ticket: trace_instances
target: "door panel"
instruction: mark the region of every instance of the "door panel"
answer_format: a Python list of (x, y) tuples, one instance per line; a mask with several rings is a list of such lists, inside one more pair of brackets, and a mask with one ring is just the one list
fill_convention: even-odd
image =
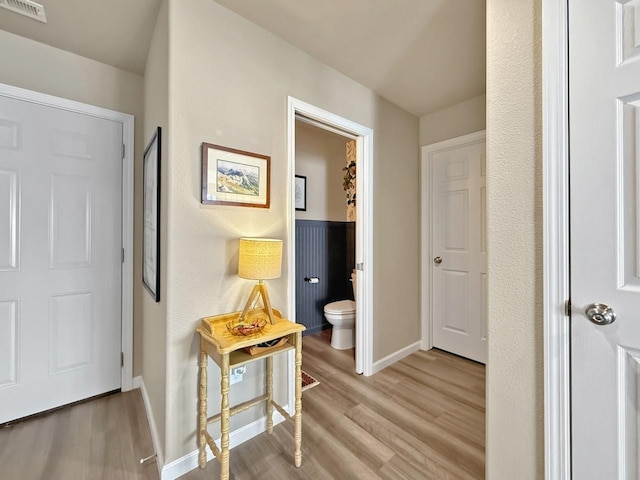
[(618, 258), (617, 271), (621, 274), (618, 280), (622, 288), (640, 288), (640, 250), (639, 245), (640, 211), (636, 188), (640, 171), (640, 157), (636, 152), (637, 131), (640, 126), (639, 116), (640, 112), (640, 101), (633, 96), (617, 100), (618, 116), (623, 151), (620, 157), (621, 189), (620, 201), (621, 215), (621, 237), (620, 254)]
[(441, 149), (433, 145), (427, 160), (431, 170), (432, 238), (432, 258), (441, 257), (442, 263), (432, 263), (432, 310), (433, 346), (481, 362), (486, 362), (486, 236), (484, 230), (486, 223), (486, 214), (484, 162), (485, 141), (463, 142), (456, 147), (449, 144)]
[(21, 124), (7, 119), (0, 119), (0, 148), (7, 150), (20, 150), (21, 144)]
[(468, 252), (468, 228), (469, 220), (468, 216), (469, 198), (469, 190), (459, 190), (457, 191), (444, 192), (444, 208), (443, 217), (445, 228), (444, 251), (449, 252), (455, 251), (462, 252)]
[[(640, 317), (640, 263), (638, 251), (640, 226), (638, 204), (640, 200), (638, 118), (640, 91), (639, 35), (637, 9), (639, 2), (619, 2), (612, 0), (569, 0), (570, 113), (571, 291), (572, 301), (571, 336), (572, 458), (574, 479), (640, 479), (638, 447), (640, 395), (639, 385)], [(585, 308), (592, 303), (602, 303), (614, 308), (617, 314), (616, 322), (605, 326), (595, 324), (586, 319)]]
[(0, 231), (0, 423), (8, 421), (120, 388), (121, 317), (122, 123), (0, 96), (0, 223), (3, 227)]
[(57, 156), (83, 159), (91, 161), (95, 158), (95, 139), (92, 135), (75, 132), (59, 130), (55, 129), (51, 131), (52, 145), (52, 154)]
[(52, 175), (51, 182), (50, 217), (49, 221), (50, 229), (49, 235), (50, 241), (50, 265), (52, 269), (76, 267), (90, 267), (93, 263), (92, 247), (94, 242), (93, 227), (94, 205), (94, 190), (93, 179), (85, 177), (65, 175)]
[(442, 285), (445, 296), (443, 304), (444, 311), (442, 328), (450, 332), (466, 335), (470, 335), (469, 328), (469, 318), (467, 306), (467, 302), (460, 300), (468, 298), (469, 292), (469, 273), (443, 269), (442, 276), (443, 285)]
[(640, 12), (638, 8), (640, 5), (640, 1), (636, 0), (632, 0), (627, 2), (619, 2), (622, 7), (621, 11), (622, 19), (618, 19), (618, 34), (620, 37), (620, 43), (623, 47), (620, 52), (623, 56), (617, 60), (620, 62), (640, 57)]
[(19, 314), (18, 305), (18, 300), (10, 300), (0, 301), (0, 388), (7, 387), (13, 385), (17, 382), (18, 327)]
[(639, 461), (640, 443), (640, 423), (638, 417), (638, 407), (640, 403), (640, 350), (622, 347), (618, 351), (618, 364), (620, 387), (618, 391), (622, 392), (619, 416), (621, 430), (619, 434), (621, 451), (618, 456), (621, 460), (621, 478), (635, 479), (640, 478), (640, 465)]
[(19, 192), (18, 188), (19, 182), (18, 172), (13, 171), (0, 170), (0, 224), (3, 228), (0, 231), (0, 271), (16, 270), (18, 266), (19, 225), (18, 218)]
[(66, 372), (74, 369), (85, 368), (91, 364), (90, 351), (92, 325), (94, 321), (94, 315), (92, 305), (92, 296), (90, 292), (67, 294), (52, 296), (50, 300), (49, 345), (49, 374), (53, 375)]

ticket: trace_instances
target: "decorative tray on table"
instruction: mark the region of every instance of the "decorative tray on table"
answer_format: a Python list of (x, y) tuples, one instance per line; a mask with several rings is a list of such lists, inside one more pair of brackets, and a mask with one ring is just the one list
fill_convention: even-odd
[(242, 349), (252, 355), (260, 354), (266, 351), (284, 346), (289, 342), (292, 334), (305, 330), (304, 325), (293, 323), (283, 318), (279, 310), (273, 309), (275, 324), (270, 323), (267, 312), (262, 308), (256, 308), (248, 311), (243, 321), (239, 322), (241, 311), (202, 318), (198, 331), (209, 339), (210, 343), (217, 349), (218, 353), (223, 354)]
[(238, 336), (243, 336), (258, 335), (264, 330), (268, 320), (265, 318), (248, 318), (242, 321), (234, 320), (227, 322), (226, 326), (228, 331), (233, 335)]

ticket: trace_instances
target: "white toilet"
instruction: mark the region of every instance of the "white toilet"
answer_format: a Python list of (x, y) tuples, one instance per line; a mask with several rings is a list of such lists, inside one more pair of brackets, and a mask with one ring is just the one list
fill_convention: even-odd
[[(331, 339), (331, 346), (335, 349), (341, 350), (354, 348), (355, 342), (355, 331), (356, 305), (355, 301), (349, 300), (341, 300), (327, 304), (324, 308), (324, 314), (327, 321), (333, 325)], [(354, 270), (351, 275), (351, 279), (355, 299), (356, 285), (356, 271)]]

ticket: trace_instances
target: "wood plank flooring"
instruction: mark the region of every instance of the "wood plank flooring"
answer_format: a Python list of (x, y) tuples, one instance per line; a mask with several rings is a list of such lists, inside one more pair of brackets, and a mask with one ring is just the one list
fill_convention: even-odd
[[(287, 421), (275, 427), (273, 435), (263, 434), (231, 450), (231, 478), (235, 480), (335, 479), (354, 480), (484, 479), (485, 383), (485, 366), (441, 351), (418, 352), (368, 378), (354, 374), (354, 351), (336, 351), (329, 346), (330, 330), (318, 334), (305, 336), (303, 343), (303, 369), (320, 381), (320, 385), (303, 392), (303, 465), (297, 470), (293, 465), (293, 428)], [(211, 461), (204, 470), (194, 470), (183, 476), (182, 480), (218, 479), (219, 467), (216, 461)]]
[(72, 406), (4, 428), (0, 428), (0, 480), (158, 480), (158, 473), (155, 461), (140, 466), (139, 460), (153, 454), (153, 448), (142, 397), (139, 390), (115, 394)]
[[(230, 451), (231, 478), (235, 480), (261, 480), (318, 479), (361, 480), (484, 479), (484, 455), (485, 377), (484, 366), (440, 351), (418, 352), (369, 378), (354, 374), (354, 351), (336, 351), (329, 346), (329, 331), (303, 337), (303, 369), (320, 381), (319, 385), (303, 392), (303, 465), (297, 470), (293, 464), (293, 427), (287, 422), (276, 426), (273, 435), (262, 434)], [(157, 465), (153, 462), (141, 466), (138, 460), (154, 453), (140, 392), (138, 390), (106, 397), (71, 407), (0, 430), (0, 479), (5, 480), (98, 480), (158, 480)], [(183, 476), (183, 480), (217, 479), (219, 474), (218, 461), (211, 461), (204, 470), (196, 469)]]

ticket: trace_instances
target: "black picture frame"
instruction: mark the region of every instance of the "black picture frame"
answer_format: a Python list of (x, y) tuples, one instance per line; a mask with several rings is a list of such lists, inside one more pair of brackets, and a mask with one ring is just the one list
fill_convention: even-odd
[(144, 286), (156, 302), (160, 302), (160, 216), (161, 194), (161, 127), (157, 127), (143, 154), (143, 235), (142, 256), (143, 260), (142, 271), (142, 278)]
[(306, 211), (307, 207), (306, 196), (306, 188), (307, 176), (295, 175), (295, 184), (294, 193), (295, 211)]

